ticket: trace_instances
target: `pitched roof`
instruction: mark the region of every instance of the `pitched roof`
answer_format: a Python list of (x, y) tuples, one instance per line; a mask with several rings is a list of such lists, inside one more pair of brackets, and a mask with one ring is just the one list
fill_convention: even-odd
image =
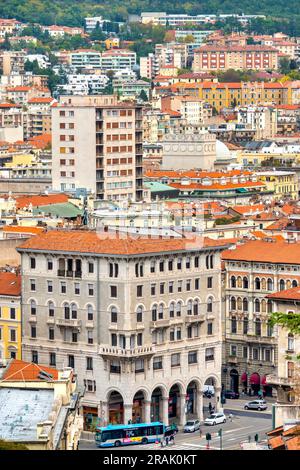
[(38, 234), (44, 231), (45, 229), (44, 227), (40, 227), (34, 226), (35, 227), (23, 226), (7, 225), (3, 227), (3, 232), (21, 233)]
[(271, 298), (277, 300), (300, 300), (300, 287), (294, 287), (292, 288), (280, 291), (267, 295), (268, 298)]
[(277, 437), (272, 437), (272, 438), (268, 440), (268, 444), (270, 445), (272, 449), (275, 449), (280, 447), (284, 447), (285, 445), (284, 441), (281, 436), (275, 436)]
[(48, 367), (49, 366), (40, 365), (33, 363), (26, 362), (21, 360), (14, 359), (7, 367), (3, 375), (2, 380), (6, 381), (41, 381), (41, 379), (37, 377), (42, 370), (52, 375), (54, 380), (58, 380), (58, 372), (56, 369)]
[(192, 250), (200, 250), (203, 246), (208, 248), (222, 246), (229, 243), (225, 240), (221, 241), (193, 236), (179, 239), (138, 237), (127, 234), (122, 234), (98, 233), (94, 231), (54, 231), (45, 232), (29, 239), (19, 246), (16, 250), (36, 250), (56, 252), (58, 251), (103, 254), (128, 255), (137, 255), (141, 254)]
[(19, 196), (15, 198), (16, 200), (16, 205), (17, 209), (23, 209), (24, 207), (28, 207), (31, 203), (32, 207), (36, 207), (43, 206), (51, 204), (63, 203), (68, 202), (68, 197), (66, 194), (60, 193), (58, 194), (53, 194), (31, 195)]
[(286, 449), (289, 450), (300, 450), (300, 436), (296, 436), (292, 438), (285, 441)]
[(21, 276), (14, 273), (8, 272), (0, 272), (0, 295), (13, 296), (20, 296), (21, 292)]
[(262, 240), (257, 240), (253, 241), (250, 241), (244, 244), (238, 246), (234, 249), (224, 251), (221, 257), (225, 260), (239, 260), (253, 262), (263, 262), (287, 264), (300, 264), (300, 243), (294, 243), (290, 244), (285, 241), (274, 241), (270, 242)]

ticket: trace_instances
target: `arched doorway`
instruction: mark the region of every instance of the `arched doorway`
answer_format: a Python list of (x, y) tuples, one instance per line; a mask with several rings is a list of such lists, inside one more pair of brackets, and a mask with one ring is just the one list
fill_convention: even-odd
[(170, 421), (175, 421), (180, 418), (180, 387), (178, 384), (174, 384), (171, 388), (169, 394), (168, 410), (168, 414)]
[(250, 377), (249, 383), (251, 390), (251, 394), (256, 395), (257, 395), (259, 390), (260, 390), (260, 375), (257, 373), (253, 373)]
[(237, 370), (236, 369), (232, 369), (230, 372), (230, 390), (231, 390), (237, 393), (239, 392), (239, 375)]
[(248, 384), (248, 376), (246, 372), (243, 372), (241, 376), (241, 380), (243, 392), (246, 393), (248, 392), (247, 388)]
[(197, 381), (193, 380), (188, 384), (186, 392), (186, 418), (189, 419), (199, 419), (201, 418), (200, 413), (201, 415), (202, 399), (202, 390), (200, 390), (200, 387)]
[(141, 390), (135, 394), (133, 399), (132, 414), (132, 423), (137, 423), (144, 422), (145, 420), (145, 402), (144, 404), (145, 399), (144, 392)]
[(150, 410), (151, 418), (151, 422), (158, 422), (158, 421), (162, 422), (163, 420), (162, 401), (163, 393), (161, 388), (157, 386), (152, 393), (151, 398), (151, 412)]
[(268, 384), (266, 380), (266, 376), (263, 376), (261, 382), (261, 383), (263, 390), (263, 397), (268, 396), (272, 397), (272, 386)]
[(108, 401), (108, 413), (109, 423), (112, 424), (123, 424), (124, 416), (124, 404), (122, 395), (117, 391), (112, 391), (109, 396)]

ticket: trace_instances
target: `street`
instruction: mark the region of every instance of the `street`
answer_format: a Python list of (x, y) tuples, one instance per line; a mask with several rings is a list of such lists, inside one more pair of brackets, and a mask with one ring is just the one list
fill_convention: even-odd
[[(268, 402), (268, 409), (262, 412), (251, 410), (244, 410), (244, 405), (247, 400), (230, 400), (229, 398), (224, 406), (224, 411), (227, 417), (227, 421), (225, 424), (213, 426), (206, 426), (202, 424), (202, 439), (199, 435), (199, 431), (190, 434), (179, 431), (175, 438), (175, 444), (162, 449), (165, 450), (205, 450), (207, 445), (205, 436), (208, 431), (211, 434), (212, 438), (209, 444), (212, 450), (220, 450), (220, 438), (218, 435), (219, 428), (223, 430), (222, 441), (222, 449), (227, 450), (240, 450), (240, 441), (248, 441), (248, 435), (253, 443), (255, 434), (259, 434), (259, 440), (263, 440), (266, 438), (265, 433), (271, 430), (272, 426), (272, 418), (271, 416), (272, 404)], [(162, 450), (160, 444), (149, 444), (145, 445), (123, 446), (119, 448), (112, 448), (116, 451), (120, 449), (125, 450)], [(103, 450), (96, 447), (94, 441), (80, 440), (79, 450)], [(233, 422), (229, 421), (228, 416), (231, 412), (233, 416)]]

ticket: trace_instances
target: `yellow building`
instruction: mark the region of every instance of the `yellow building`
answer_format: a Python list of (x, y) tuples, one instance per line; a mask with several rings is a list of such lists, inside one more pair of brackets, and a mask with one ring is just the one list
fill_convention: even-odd
[(106, 49), (119, 48), (120, 42), (119, 38), (115, 37), (111, 38), (108, 38), (104, 41)]
[(207, 82), (197, 83), (181, 83), (177, 82), (170, 87), (173, 92), (183, 94), (188, 94), (205, 101), (215, 108), (218, 112), (225, 107), (242, 106), (253, 104), (258, 105), (260, 104), (273, 103), (277, 105), (286, 104), (297, 104), (300, 99), (300, 86), (298, 82), (275, 83), (256, 82), (224, 83)]
[(273, 196), (274, 200), (279, 200), (285, 197), (288, 197), (294, 199), (298, 199), (298, 180), (297, 176), (295, 172), (283, 171), (268, 171), (257, 173), (258, 179), (266, 184), (268, 190), (273, 191)]
[(300, 153), (267, 153), (257, 152), (241, 151), (237, 151), (236, 154), (237, 163), (246, 166), (257, 166), (266, 165), (272, 167), (279, 165), (285, 166), (293, 164), (300, 165)]
[(7, 360), (12, 358), (21, 359), (21, 282), (21, 278), (19, 274), (8, 272), (0, 272), (0, 363), (5, 364)]

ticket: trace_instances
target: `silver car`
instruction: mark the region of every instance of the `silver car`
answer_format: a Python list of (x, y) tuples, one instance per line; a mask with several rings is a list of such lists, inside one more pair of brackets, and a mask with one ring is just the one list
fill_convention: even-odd
[(261, 400), (257, 399), (257, 400), (250, 401), (245, 404), (244, 407), (245, 410), (251, 409), (260, 411), (262, 410), (266, 410), (267, 408), (267, 402), (266, 404), (265, 400)]
[(190, 420), (186, 422), (183, 429), (184, 433), (194, 432), (200, 429), (200, 421), (198, 420)]

